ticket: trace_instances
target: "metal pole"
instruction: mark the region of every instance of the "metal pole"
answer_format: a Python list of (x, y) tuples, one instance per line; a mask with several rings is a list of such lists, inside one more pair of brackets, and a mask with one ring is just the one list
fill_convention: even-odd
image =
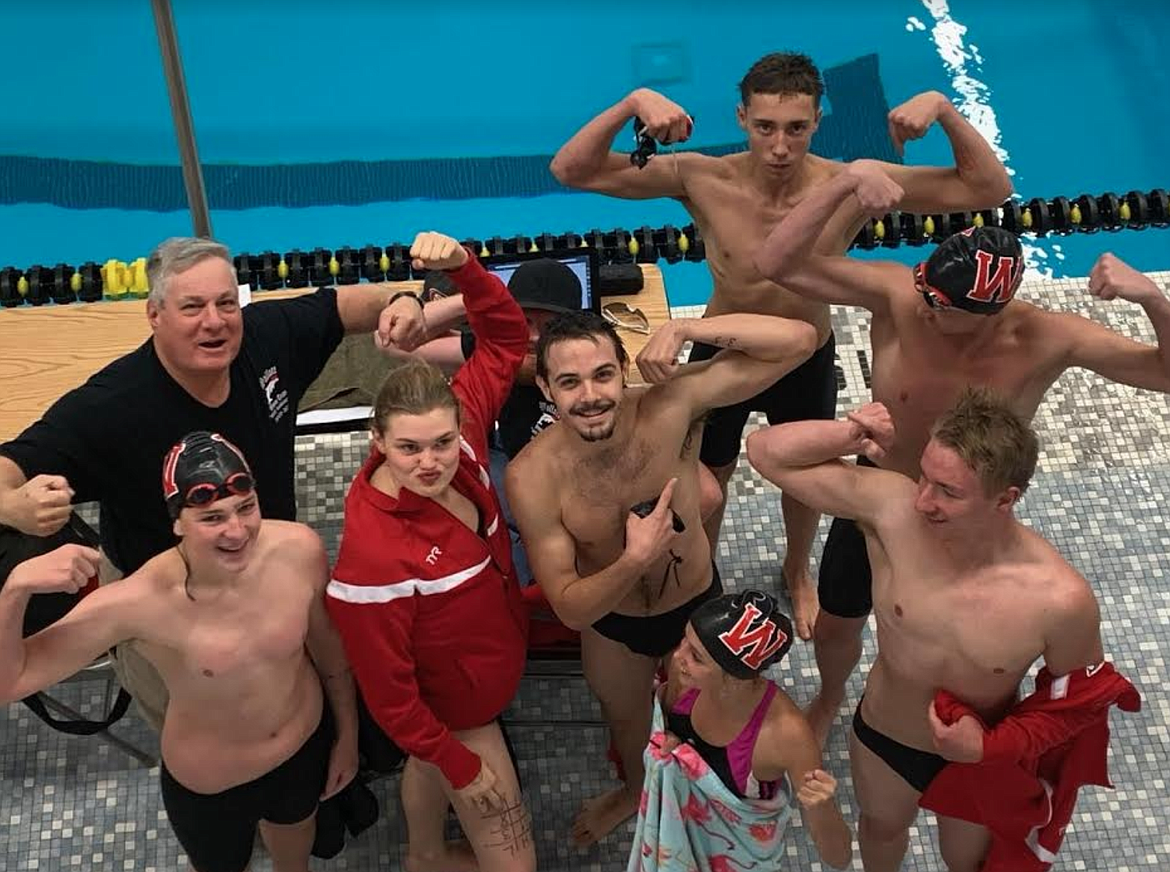
[(184, 181), (194, 233), (198, 237), (210, 238), (212, 234), (210, 218), (187, 95), (184, 76), (171, 7), (169, 0), (151, 0), (171, 105), (174, 128), (181, 158)]

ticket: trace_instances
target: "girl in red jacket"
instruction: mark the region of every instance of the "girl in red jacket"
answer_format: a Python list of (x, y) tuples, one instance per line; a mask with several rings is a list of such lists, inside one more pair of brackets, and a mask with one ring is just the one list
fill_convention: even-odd
[[(462, 292), (476, 350), (449, 385), (440, 370), (420, 361), (406, 362), (392, 371), (378, 393), (372, 423), (373, 450), (347, 494), (342, 542), (328, 596), (329, 610), (339, 629), (364, 698), (375, 720), (410, 757), (402, 777), (402, 800), (410, 838), (405, 867), (411, 872), (469, 869), (527, 872), (536, 868), (531, 823), (496, 719), (515, 695), (525, 663), (527, 618), (512, 564), (510, 538), (489, 479), (487, 434), (508, 394), (529, 342), (525, 317), (506, 287), (453, 239), (434, 233), (420, 234), (411, 249), (414, 269), (446, 269)], [(447, 809), (452, 803), (471, 845), (443, 842)]]

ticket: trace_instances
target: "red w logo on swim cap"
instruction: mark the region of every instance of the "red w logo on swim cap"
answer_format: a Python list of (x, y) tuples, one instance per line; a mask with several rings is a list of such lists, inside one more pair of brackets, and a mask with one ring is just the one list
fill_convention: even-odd
[(178, 460), (185, 446), (185, 442), (181, 441), (172, 447), (164, 462), (163, 469), (163, 485), (164, 499), (168, 500), (178, 494), (178, 487), (175, 476), (175, 472)]
[(731, 653), (754, 671), (758, 671), (765, 660), (783, 646), (788, 640), (788, 635), (771, 620), (764, 618), (756, 627), (751, 626), (764, 615), (758, 608), (749, 602), (745, 606), (745, 610), (732, 628), (722, 633), (718, 637)]
[[(971, 299), (981, 303), (1007, 303), (1013, 296), (1020, 283), (1025, 264), (1022, 258), (997, 255), (992, 252), (981, 249), (974, 252), (977, 270), (973, 286), (966, 296)], [(993, 264), (996, 268), (992, 274)]]

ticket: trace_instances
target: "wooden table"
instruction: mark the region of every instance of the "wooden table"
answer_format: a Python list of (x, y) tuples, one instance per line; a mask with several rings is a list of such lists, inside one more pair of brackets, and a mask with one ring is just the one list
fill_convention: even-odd
[[(58, 397), (80, 384), (107, 364), (137, 347), (150, 335), (143, 299), (82, 304), (27, 306), (0, 310), (0, 442), (10, 440), (36, 421)], [(671, 317), (661, 272), (656, 265), (642, 265), (645, 287), (637, 294), (603, 299), (603, 303), (620, 300), (643, 311), (653, 331)], [(632, 361), (644, 346), (649, 336), (628, 330), (620, 331)], [(255, 294), (257, 301), (300, 295), (312, 289), (283, 290)], [(420, 281), (387, 284), (390, 290), (422, 290)], [(631, 382), (641, 382), (635, 366), (631, 371)]]
[[(636, 308), (641, 310), (647, 318), (651, 333), (672, 317), (661, 271), (656, 265), (641, 264), (644, 286), (637, 294), (602, 298), (602, 305), (611, 302), (624, 302), (632, 309)], [(649, 340), (650, 335), (619, 328), (618, 332), (622, 339), (631, 362), (630, 383), (640, 385), (643, 381), (634, 361)]]

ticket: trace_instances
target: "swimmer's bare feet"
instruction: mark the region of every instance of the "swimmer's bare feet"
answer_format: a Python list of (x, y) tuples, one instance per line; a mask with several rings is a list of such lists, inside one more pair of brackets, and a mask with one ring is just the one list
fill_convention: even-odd
[(816, 586), (805, 567), (794, 573), (786, 567), (780, 572), (792, 604), (792, 620), (798, 635), (802, 640), (807, 641), (811, 639), (816, 620), (819, 613), (819, 603)]
[(406, 872), (478, 872), (479, 866), (470, 843), (465, 839), (446, 842), (441, 852), (426, 855), (411, 852), (409, 848), (403, 865)]
[(571, 831), (574, 843), (579, 847), (586, 847), (600, 841), (623, 822), (638, 812), (639, 795), (625, 787), (619, 787), (585, 802), (578, 814)]
[(805, 717), (813, 731), (819, 748), (823, 751), (829, 733), (842, 701), (829, 701), (821, 694), (817, 694), (804, 712)]

